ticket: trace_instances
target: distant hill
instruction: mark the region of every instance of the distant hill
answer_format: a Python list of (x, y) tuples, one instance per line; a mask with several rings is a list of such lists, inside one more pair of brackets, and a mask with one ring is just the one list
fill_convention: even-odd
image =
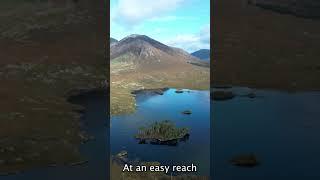
[(197, 51), (196, 51), (190, 54), (193, 56), (198, 58), (202, 60), (209, 61), (210, 61), (210, 50), (208, 49), (201, 49)]
[(110, 38), (110, 45), (112, 45), (118, 42), (119, 41), (111, 37)]
[(121, 40), (110, 48), (110, 57), (112, 61), (131, 62), (138, 66), (144, 66), (142, 67), (148, 66), (154, 68), (167, 67), (171, 67), (176, 65), (178, 66), (182, 66), (184, 65), (189, 66), (190, 64), (204, 66), (208, 66), (208, 64), (193, 56), (181, 49), (168, 46), (153, 39), (147, 36), (143, 35), (130, 35)]

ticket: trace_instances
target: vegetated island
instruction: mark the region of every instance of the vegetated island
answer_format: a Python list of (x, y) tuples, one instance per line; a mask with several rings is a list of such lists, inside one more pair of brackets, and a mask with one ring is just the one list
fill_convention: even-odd
[(169, 145), (177, 145), (178, 141), (187, 139), (189, 136), (189, 129), (187, 128), (182, 128), (176, 127), (174, 123), (168, 120), (163, 120), (165, 121), (156, 122), (152, 123), (149, 127), (141, 127), (137, 134), (134, 137), (140, 141), (139, 143), (144, 144), (149, 142), (150, 144)]

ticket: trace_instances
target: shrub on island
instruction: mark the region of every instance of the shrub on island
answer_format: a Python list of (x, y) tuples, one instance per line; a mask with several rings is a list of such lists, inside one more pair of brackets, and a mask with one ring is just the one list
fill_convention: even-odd
[(175, 145), (179, 142), (177, 141), (182, 141), (188, 138), (189, 134), (189, 129), (187, 128), (182, 128), (176, 127), (174, 123), (168, 120), (166, 120), (159, 122), (155, 122), (148, 127), (141, 127), (137, 134), (136, 133), (135, 138), (139, 140), (140, 142), (143, 141), (144, 143), (149, 142), (152, 144), (167, 145)]

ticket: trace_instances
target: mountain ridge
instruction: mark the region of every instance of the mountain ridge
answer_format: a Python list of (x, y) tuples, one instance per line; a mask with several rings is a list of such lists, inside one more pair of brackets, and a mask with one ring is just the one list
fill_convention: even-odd
[(113, 60), (124, 62), (129, 61), (135, 64), (152, 64), (165, 65), (163, 64), (171, 65), (179, 63), (186, 63), (203, 66), (209, 66), (204, 63), (199, 59), (192, 56), (188, 53), (182, 49), (177, 48), (168, 46), (145, 35), (132, 34), (122, 39), (115, 44), (110, 48), (110, 57), (111, 61), (115, 61)]
[(117, 43), (118, 42), (119, 42), (117, 39), (110, 37), (110, 46), (111, 46)]

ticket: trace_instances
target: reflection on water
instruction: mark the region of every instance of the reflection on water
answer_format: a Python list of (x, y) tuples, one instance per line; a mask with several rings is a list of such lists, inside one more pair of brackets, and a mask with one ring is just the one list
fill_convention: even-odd
[[(320, 179), (319, 165), (320, 157), (320, 146), (319, 142), (320, 132), (320, 92), (314, 92), (290, 93), (285, 92), (258, 90), (256, 92), (257, 98), (250, 98), (242, 96), (238, 96), (231, 100), (213, 102), (212, 107), (214, 122), (212, 125), (213, 129), (213, 162), (214, 176), (217, 179), (230, 180), (279, 180), (288, 179), (292, 180), (311, 179)], [(228, 162), (234, 155), (254, 153), (262, 163), (258, 166), (253, 168), (241, 168), (233, 166)], [(238, 94), (246, 94), (252, 90), (245, 88), (234, 88), (233, 91)]]
[[(165, 165), (191, 165), (191, 163), (198, 165), (198, 172), (203, 175), (209, 175), (210, 169), (209, 163), (210, 161), (210, 104), (209, 91), (204, 91), (186, 90), (182, 93), (175, 93), (175, 89), (169, 89), (162, 95), (138, 94), (136, 97), (137, 105), (137, 109), (135, 113), (128, 115), (115, 116), (111, 118), (111, 153), (115, 154), (123, 150), (128, 151), (129, 158), (132, 160), (151, 161), (157, 161)], [(146, 144), (139, 144), (134, 137), (140, 127), (150, 125), (153, 121), (171, 120), (179, 127), (188, 127), (190, 130), (190, 134), (189, 139), (183, 142), (179, 142), (177, 146), (156, 145)], [(180, 113), (186, 110), (192, 110), (192, 115), (187, 115)]]

